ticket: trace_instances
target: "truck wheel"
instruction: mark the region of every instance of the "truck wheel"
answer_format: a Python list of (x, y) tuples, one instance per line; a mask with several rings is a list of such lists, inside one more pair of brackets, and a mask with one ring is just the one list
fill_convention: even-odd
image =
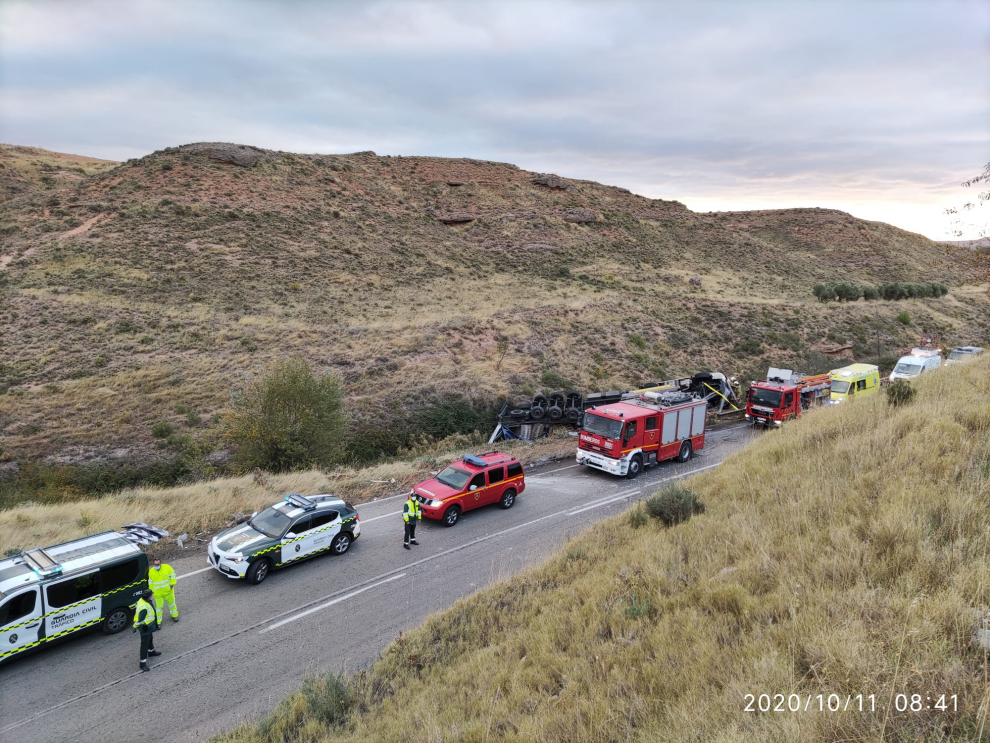
[(519, 409), (514, 409), (509, 412), (510, 416), (514, 418), (525, 418), (529, 412), (527, 410)]
[(458, 522), (461, 511), (459, 506), (454, 505), (449, 507), (444, 513), (442, 518), (442, 522), (445, 527), (452, 527)]
[(640, 474), (643, 468), (643, 463), (641, 455), (637, 454), (632, 457), (629, 463), (626, 477), (629, 479), (634, 479)]
[(499, 502), (499, 506), (503, 509), (508, 509), (512, 507), (516, 498), (516, 492), (512, 489), (507, 489)]
[(580, 411), (575, 408), (569, 408), (566, 412), (566, 416), (567, 420), (575, 424), (580, 416)]
[(546, 413), (546, 409), (542, 407), (533, 406), (530, 410), (530, 417), (534, 420), (542, 420)]
[(684, 462), (688, 461), (691, 457), (693, 451), (691, 443), (688, 441), (684, 441), (681, 446), (678, 454), (677, 458), (679, 462)]
[(267, 576), (271, 570), (271, 562), (266, 558), (255, 561), (249, 568), (246, 574), (246, 578), (248, 582), (254, 585), (260, 584)]
[(560, 420), (563, 416), (563, 411), (561, 407), (555, 405), (550, 407), (548, 411), (549, 417), (552, 421), (556, 421)]
[(545, 408), (549, 406), (548, 398), (542, 394), (538, 393), (533, 396), (532, 402), (532, 406)]
[(347, 552), (351, 544), (352, 538), (350, 534), (346, 532), (341, 532), (335, 537), (331, 543), (330, 550), (332, 554), (341, 555)]
[(114, 610), (103, 619), (102, 626), (102, 631), (106, 634), (110, 635), (118, 633), (125, 629), (130, 619), (130, 611), (125, 607), (121, 607)]
[(549, 402), (551, 406), (555, 405), (563, 408), (565, 404), (565, 397), (563, 393), (559, 392), (556, 392), (549, 395)]

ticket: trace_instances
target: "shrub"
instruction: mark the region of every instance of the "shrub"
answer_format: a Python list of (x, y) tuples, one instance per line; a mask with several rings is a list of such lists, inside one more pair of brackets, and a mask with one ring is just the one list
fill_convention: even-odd
[(835, 290), (831, 284), (822, 284), (815, 284), (812, 291), (815, 297), (819, 299), (819, 301), (824, 303), (836, 299), (836, 294)]
[(165, 439), (172, 435), (174, 431), (173, 427), (170, 423), (163, 421), (156, 423), (151, 427), (151, 432), (154, 438), (159, 439)]
[(646, 524), (648, 520), (648, 516), (641, 506), (637, 506), (637, 507), (629, 511), (629, 520), (630, 526), (634, 529), (638, 529)]
[(639, 602), (637, 596), (634, 592), (630, 597), (630, 603), (625, 608), (625, 616), (630, 619), (639, 619), (650, 615), (651, 609), (649, 597), (645, 597)]
[(201, 422), (201, 415), (196, 411), (191, 409), (186, 412), (186, 421), (189, 426), (198, 426)]
[(917, 390), (904, 380), (897, 380), (890, 383), (885, 390), (887, 402), (894, 407), (898, 407), (910, 403), (917, 393)]
[(570, 382), (557, 371), (549, 368), (542, 371), (541, 379), (544, 389), (550, 391), (563, 389), (571, 386)]
[(896, 321), (901, 324), (906, 326), (911, 324), (910, 316), (907, 311), (901, 311), (895, 318)]
[(308, 363), (299, 357), (276, 361), (265, 374), (241, 393), (235, 395), (229, 418), (228, 435), (240, 464), (250, 467), (257, 466), (269, 471), (281, 472), (302, 466), (329, 465), (340, 457), (345, 418), (339, 380), (333, 375), (316, 376)]
[(314, 722), (321, 727), (339, 728), (345, 724), (356, 700), (344, 672), (307, 676), (296, 693), (282, 700), (272, 712), (258, 723), (256, 728), (257, 738), (266, 743), (291, 740), (313, 740), (309, 737), (303, 738), (298, 736), (302, 728), (312, 728)]
[(756, 338), (750, 337), (736, 343), (734, 350), (738, 353), (752, 356), (760, 353), (763, 349), (761, 341)]
[(863, 295), (863, 299), (867, 301), (877, 300), (881, 297), (877, 287), (868, 285), (862, 287)]
[(696, 513), (701, 513), (705, 512), (705, 507), (693, 491), (677, 485), (673, 485), (656, 493), (646, 500), (645, 504), (646, 512), (650, 517), (660, 520), (664, 525), (669, 527), (688, 520)]
[(630, 344), (643, 351), (646, 347), (646, 341), (640, 334), (636, 333), (629, 333), (628, 340)]

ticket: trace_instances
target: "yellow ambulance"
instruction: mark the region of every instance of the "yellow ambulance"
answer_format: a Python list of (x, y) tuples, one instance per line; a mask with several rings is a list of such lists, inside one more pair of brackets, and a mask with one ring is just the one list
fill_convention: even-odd
[(879, 368), (874, 365), (856, 363), (830, 372), (831, 381), (830, 402), (834, 404), (848, 399), (876, 393), (880, 388)]

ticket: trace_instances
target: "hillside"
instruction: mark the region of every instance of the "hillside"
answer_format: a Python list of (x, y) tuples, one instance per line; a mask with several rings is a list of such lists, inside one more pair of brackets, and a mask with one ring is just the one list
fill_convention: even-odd
[[(64, 463), (165, 457), (149, 430), (160, 419), (220, 450), (217, 422), (233, 390), (275, 358), (296, 354), (341, 375), (355, 422), (389, 421), (395, 410), (454, 393), (488, 405), (499, 395), (522, 398), (545, 386), (605, 389), (710, 367), (752, 379), (770, 363), (805, 368), (830, 363), (816, 352), (827, 346), (851, 342), (858, 357), (892, 355), (913, 344), (921, 327), (941, 332), (948, 343), (976, 342), (987, 334), (986, 297), (951, 248), (889, 226), (822, 209), (700, 214), (675, 201), (646, 199), (619, 188), (525, 171), (508, 164), (463, 159), (292, 154), (236, 145), (200, 144), (168, 149), (116, 166), (3, 146), (5, 201), (0, 207), (0, 319), (4, 324), (0, 362), (0, 456), (8, 470), (37, 456)], [(953, 290), (942, 300), (819, 305), (809, 296), (812, 283), (831, 280), (944, 280)], [(893, 322), (906, 309), (911, 325)]]
[[(917, 401), (895, 409), (881, 395), (813, 413), (726, 460), (722, 467), (684, 482), (707, 505), (706, 512), (672, 528), (638, 523), (628, 514), (594, 526), (541, 566), (476, 594), (397, 639), (371, 667), (351, 679), (330, 675), (311, 679), (265, 719), (221, 738), (226, 743), (364, 741), (545, 741), (549, 742), (690, 741), (971, 741), (986, 737), (986, 654), (970, 642), (990, 602), (988, 549), (990, 480), (990, 358), (966, 366), (949, 368), (917, 381)], [(747, 694), (778, 694), (799, 712), (745, 712)], [(816, 711), (832, 694), (842, 711)], [(918, 694), (918, 711), (899, 711)]]

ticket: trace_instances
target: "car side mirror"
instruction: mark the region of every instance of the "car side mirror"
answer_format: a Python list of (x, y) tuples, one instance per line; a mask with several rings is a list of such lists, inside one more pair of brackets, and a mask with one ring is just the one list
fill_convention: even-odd
[(293, 532), (289, 532), (285, 535), (284, 539), (292, 539), (296, 537), (297, 535)]
[(472, 492), (478, 489), (478, 486), (476, 485), (471, 485), (469, 489)]
[(256, 510), (254, 513), (253, 511), (251, 518), (254, 518), (258, 513)]

